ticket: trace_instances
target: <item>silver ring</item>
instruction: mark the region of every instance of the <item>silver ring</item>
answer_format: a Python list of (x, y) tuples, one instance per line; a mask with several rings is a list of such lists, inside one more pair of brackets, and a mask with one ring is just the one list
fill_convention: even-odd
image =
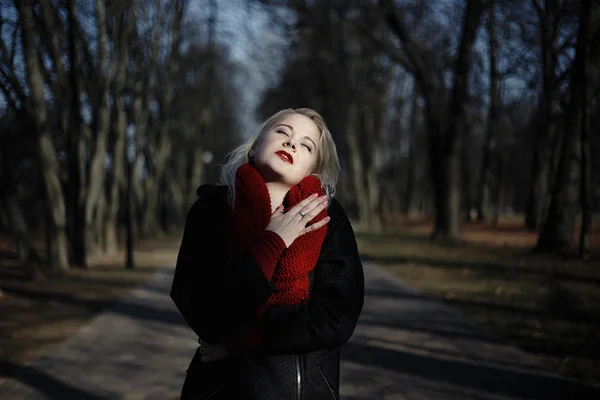
[(298, 214), (302, 217), (303, 217), (307, 214), (301, 211), (299, 211)]

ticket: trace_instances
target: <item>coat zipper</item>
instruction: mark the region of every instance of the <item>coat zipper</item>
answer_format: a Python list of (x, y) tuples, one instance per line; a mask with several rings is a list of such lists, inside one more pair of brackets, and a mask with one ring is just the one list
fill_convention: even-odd
[(212, 398), (222, 390), (225, 386), (226, 385), (222, 385), (212, 391), (210, 391), (210, 390), (200, 395), (193, 398), (192, 400), (208, 400)]
[(302, 400), (303, 398), (303, 392), (302, 371), (302, 364), (301, 355), (296, 354), (298, 355), (295, 355), (296, 367), (297, 392), (297, 398), (298, 400)]
[(329, 381), (326, 377), (320, 365), (316, 365), (315, 367), (316, 367), (320, 374), (323, 379), (328, 387), (332, 396), (335, 400), (339, 400), (340, 398)]

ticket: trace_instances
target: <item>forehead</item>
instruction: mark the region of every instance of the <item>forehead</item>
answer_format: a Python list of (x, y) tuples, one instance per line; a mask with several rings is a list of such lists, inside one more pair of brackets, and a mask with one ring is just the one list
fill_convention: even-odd
[(310, 118), (300, 114), (288, 114), (281, 118), (274, 126), (282, 125), (281, 124), (290, 126), (296, 134), (300, 134), (303, 136), (308, 136), (316, 141), (320, 136), (320, 132), (317, 126)]

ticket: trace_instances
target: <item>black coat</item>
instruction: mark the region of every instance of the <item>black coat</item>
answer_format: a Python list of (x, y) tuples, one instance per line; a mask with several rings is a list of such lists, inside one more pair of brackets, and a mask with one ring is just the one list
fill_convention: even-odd
[[(331, 219), (319, 259), (311, 275), (310, 298), (304, 305), (291, 307), (271, 307), (262, 316), (261, 329), (263, 345), (260, 351), (234, 355), (224, 360), (213, 363), (202, 363), (197, 352), (190, 365), (182, 392), (182, 399), (303, 399), (314, 400), (339, 398), (340, 346), (346, 343), (352, 335), (362, 309), (364, 296), (364, 278), (353, 230), (341, 205), (334, 199), (327, 210)], [(199, 197), (188, 213), (171, 292), (171, 297), (187, 322), (197, 335), (210, 343), (222, 343), (231, 338), (242, 324), (249, 322), (256, 316), (257, 309), (275, 290), (251, 256), (244, 256), (232, 266), (225, 266), (227, 252), (228, 206), (224, 199), (226, 187), (204, 184), (198, 190)]]

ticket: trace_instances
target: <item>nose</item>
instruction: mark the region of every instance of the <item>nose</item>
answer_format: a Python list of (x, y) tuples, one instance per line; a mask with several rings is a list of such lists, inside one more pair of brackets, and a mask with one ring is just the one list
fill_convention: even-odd
[(296, 151), (296, 147), (295, 143), (292, 138), (288, 138), (284, 143), (284, 147), (291, 147), (292, 149), (292, 150)]

